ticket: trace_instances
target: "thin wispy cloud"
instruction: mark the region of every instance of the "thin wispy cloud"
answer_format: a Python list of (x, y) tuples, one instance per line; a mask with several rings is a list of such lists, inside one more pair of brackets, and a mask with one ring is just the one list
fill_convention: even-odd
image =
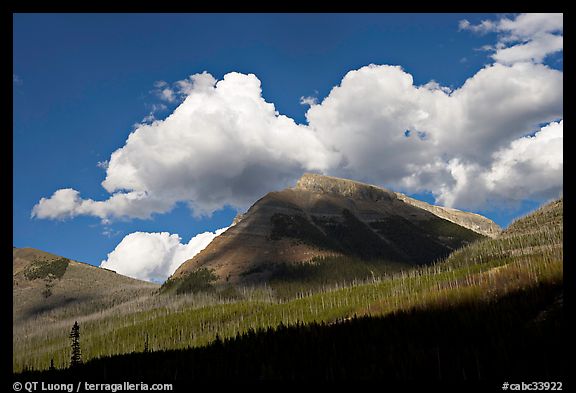
[(305, 97), (303, 95), (300, 99), (300, 104), (303, 105), (312, 106), (317, 104), (318, 102), (318, 98), (316, 97), (309, 96)]
[(519, 14), (512, 18), (504, 17), (496, 21), (484, 20), (475, 26), (466, 20), (459, 21), (459, 29), (466, 30), (479, 34), (484, 34), (492, 32), (498, 33), (498, 42), (494, 45), (483, 46), (483, 50), (493, 51), (492, 57), (495, 61), (506, 64), (512, 64), (517, 62), (528, 61), (540, 63), (548, 56), (563, 50), (563, 13), (534, 13), (532, 14)]

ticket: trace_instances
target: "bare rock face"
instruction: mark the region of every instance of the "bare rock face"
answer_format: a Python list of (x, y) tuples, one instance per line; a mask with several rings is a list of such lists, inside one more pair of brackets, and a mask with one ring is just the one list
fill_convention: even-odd
[(233, 220), (232, 225), (233, 226), (237, 224), (243, 219), (244, 215), (245, 214), (239, 213), (238, 213)]
[(391, 191), (375, 186), (355, 181), (309, 173), (305, 173), (299, 180), (294, 188), (296, 190), (302, 190), (326, 194), (336, 194), (355, 199), (370, 200), (375, 202), (382, 201), (391, 201), (394, 199), (398, 199), (408, 204), (425, 210), (439, 217), (464, 227), (485, 236), (494, 238), (501, 232), (501, 228), (491, 220), (478, 214), (461, 211), (456, 209), (433, 205), (409, 197), (403, 194)]
[(258, 201), (245, 213), (235, 218), (233, 226), (212, 241), (203, 251), (181, 265), (171, 278), (178, 278), (203, 267), (213, 269), (221, 282), (238, 283), (263, 282), (275, 264), (302, 262), (321, 256), (352, 256), (365, 260), (381, 260), (408, 265), (428, 264), (447, 255), (453, 250), (485, 236), (494, 237), (501, 229), (487, 218), (475, 214), (428, 204), (382, 188), (350, 180), (314, 174), (304, 174), (294, 187), (277, 192), (270, 192)]
[(383, 201), (390, 201), (396, 198), (395, 193), (382, 188), (350, 180), (309, 173), (305, 173), (298, 181), (296, 185), (293, 189), (296, 190), (305, 191), (322, 194), (333, 194), (344, 197), (360, 200), (369, 200), (374, 202)]
[(439, 217), (454, 223), (488, 237), (495, 238), (502, 232), (501, 228), (491, 220), (483, 216), (474, 213), (461, 211), (456, 209), (433, 205), (409, 197), (400, 193), (396, 193), (397, 198), (404, 202), (411, 205), (428, 211)]

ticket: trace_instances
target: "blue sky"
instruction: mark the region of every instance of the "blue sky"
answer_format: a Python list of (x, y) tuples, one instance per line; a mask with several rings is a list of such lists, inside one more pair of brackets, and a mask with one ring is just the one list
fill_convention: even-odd
[[(481, 21), (507, 20), (521, 24), (516, 15), (473, 14), (103, 14), (14, 14), (13, 87), (13, 175), (13, 242), (16, 247), (31, 246), (98, 266), (126, 235), (135, 232), (167, 232), (180, 235), (183, 244), (199, 233), (227, 227), (235, 215), (234, 200), (223, 198), (218, 209), (210, 204), (211, 215), (194, 216), (184, 200), (176, 200), (168, 213), (152, 213), (152, 219), (129, 217), (105, 219), (89, 214), (64, 215), (50, 218), (31, 217), (32, 208), (43, 198), (49, 198), (56, 190), (70, 188), (79, 191), (81, 198), (104, 201), (112, 194), (101, 186), (107, 171), (96, 164), (110, 160), (112, 153), (124, 146), (129, 135), (152, 111), (155, 119), (162, 120), (178, 107), (186, 93), (168, 102), (159, 95), (159, 80), (177, 94), (173, 83), (206, 71), (218, 82), (228, 73), (254, 74), (261, 83), (262, 98), (275, 106), (276, 111), (306, 127), (308, 106), (301, 103), (301, 97), (311, 97), (320, 104), (349, 72), (371, 64), (401, 66), (404, 73), (411, 75), (415, 86), (424, 85), (432, 80), (445, 88), (456, 90), (482, 69), (500, 61), (508, 67), (517, 60), (493, 60), (497, 49), (479, 50), (506, 40), (501, 37), (516, 31), (496, 27), (480, 28)], [(541, 191), (514, 189), (514, 200), (493, 199), (499, 203), (469, 204), (478, 212), (505, 226), (514, 218), (536, 207), (562, 186), (555, 184)], [(406, 178), (401, 181), (390, 175), (379, 175), (375, 168), (372, 175), (359, 179), (403, 191), (410, 191)], [(548, 50), (543, 59), (533, 58), (528, 61), (554, 71), (562, 71), (562, 50)], [(563, 118), (553, 102), (530, 103), (548, 109), (529, 123), (545, 125)], [(431, 203), (440, 191), (424, 189), (420, 178), (416, 192), (407, 192)], [(523, 136), (537, 132), (538, 128), (522, 124), (514, 136), (501, 142), (500, 148)], [(339, 164), (324, 171), (329, 174), (341, 175), (353, 172)], [(285, 184), (296, 175), (291, 166), (274, 185)], [(318, 124), (327, 116), (318, 110)], [(120, 184), (114, 192), (126, 188)], [(249, 195), (240, 204), (254, 197)]]

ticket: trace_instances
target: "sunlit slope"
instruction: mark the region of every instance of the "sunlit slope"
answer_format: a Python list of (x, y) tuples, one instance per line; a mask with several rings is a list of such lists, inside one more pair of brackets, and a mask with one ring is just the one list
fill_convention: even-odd
[[(386, 315), (403, 310), (457, 307), (464, 302), (490, 302), (512, 292), (516, 293), (543, 285), (558, 289), (558, 298), (561, 303), (561, 286), (563, 279), (563, 232), (562, 211), (563, 201), (559, 200), (547, 205), (514, 223), (497, 238), (481, 240), (456, 251), (445, 260), (432, 266), (418, 268), (405, 272), (344, 286), (332, 285), (317, 293), (303, 293), (291, 300), (279, 301), (269, 287), (239, 289), (234, 297), (224, 299), (210, 294), (157, 296), (153, 302), (139, 304), (135, 309), (102, 316), (88, 316), (79, 319), (82, 334), (81, 343), (85, 360), (105, 355), (139, 352), (143, 351), (147, 336), (151, 351), (202, 346), (209, 344), (218, 336), (223, 339), (254, 329), (320, 321), (330, 324), (355, 316), (368, 315)], [(20, 370), (25, 366), (45, 370), (53, 357), (57, 367), (66, 367), (69, 357), (68, 336), (70, 326), (48, 326), (41, 331), (31, 332), (28, 336), (14, 339), (14, 370)], [(550, 311), (547, 306), (540, 311), (545, 314)]]
[(97, 311), (104, 311), (118, 304), (133, 300), (139, 297), (149, 295), (158, 288), (158, 285), (130, 278), (116, 273), (110, 270), (75, 261), (56, 255), (32, 248), (13, 248), (13, 323), (16, 330), (21, 326), (33, 320), (35, 324), (42, 325), (48, 323), (91, 314)]
[(448, 255), (454, 250), (486, 236), (493, 237), (501, 230), (494, 222), (480, 215), (428, 204), (379, 187), (351, 180), (314, 174), (304, 174), (294, 187), (267, 194), (259, 200), (232, 226), (214, 240), (202, 251), (181, 265), (171, 277), (175, 286), (185, 281), (187, 276), (201, 268), (208, 268), (214, 271), (220, 282), (236, 284), (261, 284), (278, 275), (278, 264), (293, 264), (330, 257), (345, 257), (368, 261), (378, 260), (382, 266), (388, 264), (410, 267), (429, 264)]

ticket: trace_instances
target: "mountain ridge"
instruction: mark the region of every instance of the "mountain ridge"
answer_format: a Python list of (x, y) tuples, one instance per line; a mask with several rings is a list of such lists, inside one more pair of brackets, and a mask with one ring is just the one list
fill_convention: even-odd
[(68, 313), (67, 309), (73, 306), (86, 312), (106, 308), (111, 304), (117, 304), (123, 299), (127, 299), (149, 293), (157, 289), (159, 285), (124, 276), (112, 270), (77, 261), (31, 247), (21, 248), (13, 247), (13, 322), (15, 327), (29, 319), (58, 318)]
[[(126, 304), (104, 313), (100, 312), (41, 324), (33, 319), (13, 337), (13, 371), (20, 372), (27, 369), (47, 370), (54, 361), (58, 373), (77, 374), (77, 369), (67, 369), (70, 359), (69, 330), (76, 319), (82, 325), (83, 360), (105, 365), (94, 378), (111, 378), (112, 372), (123, 373), (127, 367), (134, 369), (134, 378), (159, 374), (158, 378), (169, 378), (185, 375), (205, 376), (217, 362), (221, 374), (230, 372), (237, 377), (239, 364), (252, 367), (256, 379), (269, 364), (267, 350), (284, 344), (288, 352), (276, 357), (286, 363), (276, 368), (279, 373), (288, 366), (305, 364), (301, 369), (306, 372), (318, 364), (333, 364), (324, 361), (338, 343), (350, 343), (355, 350), (334, 358), (338, 366), (341, 359), (351, 359), (349, 365), (356, 365), (366, 351), (377, 354), (360, 370), (370, 370), (374, 363), (384, 361), (382, 369), (392, 373), (389, 377), (402, 375), (409, 368), (407, 363), (398, 364), (399, 359), (421, 362), (424, 355), (431, 358), (421, 363), (424, 371), (436, 377), (437, 368), (430, 368), (441, 356), (443, 377), (451, 358), (455, 376), (468, 380), (481, 370), (483, 379), (498, 375), (501, 381), (511, 363), (521, 373), (529, 366), (545, 375), (561, 369), (560, 350), (550, 353), (545, 350), (559, 345), (564, 332), (562, 313), (563, 293), (563, 203), (561, 199), (518, 219), (495, 239), (486, 238), (463, 247), (436, 264), (374, 278), (319, 287), (314, 291), (305, 286), (287, 298), (280, 298), (271, 286), (241, 287), (234, 298), (215, 293), (156, 294), (137, 304)], [(382, 328), (373, 329), (364, 327), (355, 333), (341, 331), (358, 316), (370, 321), (382, 316), (396, 321), (402, 312), (413, 316), (389, 333), (382, 334)], [(210, 354), (205, 361), (179, 356), (184, 353), (206, 353), (207, 346), (217, 350), (225, 349), (222, 360), (229, 360), (230, 352), (239, 355), (225, 367)], [(264, 351), (247, 359), (245, 345), (231, 352), (229, 344), (239, 336), (253, 340), (253, 347)], [(284, 334), (290, 327), (299, 330), (312, 328), (311, 335), (289, 343), (275, 334)], [(311, 349), (309, 342), (327, 342), (326, 351), (307, 353), (294, 362), (293, 348)], [(318, 336), (326, 329), (335, 329), (344, 333), (338, 337)], [(368, 337), (368, 331), (386, 342), (374, 353), (374, 337)], [(34, 375), (24, 372), (21, 379), (41, 380), (39, 372)], [(425, 345), (417, 356), (413, 352), (415, 340)], [(275, 338), (263, 346), (261, 338), (272, 333)], [(443, 346), (438, 346), (438, 333), (445, 338)], [(391, 348), (395, 349), (390, 357), (381, 357)], [(467, 359), (466, 375), (462, 371), (463, 359)], [(542, 352), (534, 352), (535, 338)], [(450, 357), (450, 349), (462, 348), (466, 346)], [(520, 346), (508, 346), (514, 339)], [(486, 341), (478, 341), (476, 337), (486, 337)], [(558, 360), (551, 368), (550, 359)], [(428, 313), (430, 318), (416, 317)], [(454, 317), (447, 320), (442, 315)]]
[(494, 238), (501, 232), (501, 228), (492, 221), (485, 217), (475, 213), (463, 211), (453, 208), (435, 205), (409, 197), (399, 192), (393, 192), (381, 187), (370, 184), (348, 179), (343, 179), (335, 177), (310, 173), (304, 173), (293, 188), (319, 192), (336, 193), (351, 197), (372, 198), (376, 200), (377, 195), (384, 199), (392, 199), (395, 197), (414, 206), (424, 209), (442, 218), (472, 230), (483, 235)]
[(476, 214), (430, 205), (379, 187), (351, 180), (306, 173), (298, 181), (294, 187), (268, 193), (252, 205), (246, 213), (237, 216), (229, 229), (216, 238), (200, 253), (181, 264), (170, 279), (178, 279), (202, 267), (214, 270), (220, 281), (234, 283), (266, 280), (274, 264), (310, 261), (314, 258), (321, 257), (354, 256), (365, 260), (380, 259), (403, 263), (407, 265), (426, 264), (445, 256), (454, 249), (485, 236), (494, 237), (501, 229), (489, 219)]

